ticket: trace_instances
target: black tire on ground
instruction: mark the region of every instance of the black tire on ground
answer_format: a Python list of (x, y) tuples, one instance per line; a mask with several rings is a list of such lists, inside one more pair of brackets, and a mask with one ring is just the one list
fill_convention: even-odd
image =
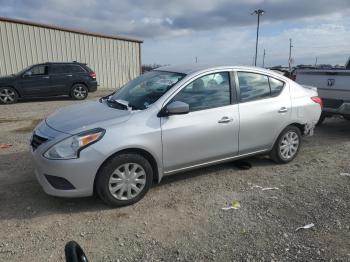
[[(111, 206), (117, 207), (130, 205), (135, 203), (142, 199), (152, 185), (153, 177), (153, 170), (151, 165), (147, 159), (142, 156), (138, 154), (130, 153), (126, 153), (124, 154), (116, 155), (102, 166), (97, 175), (95, 183), (95, 188), (98, 195), (105, 203)], [(140, 192), (134, 197), (130, 199), (118, 199), (118, 197), (127, 198), (127, 193), (123, 187), (115, 192), (114, 196), (110, 190), (110, 186), (117, 188), (119, 184), (117, 183), (132, 183), (129, 180), (121, 182), (117, 182), (113, 185), (114, 184), (110, 185), (110, 180), (112, 177), (120, 180), (120, 176), (116, 176), (116, 170), (123, 167), (123, 165), (131, 165), (131, 173), (134, 165), (138, 165), (144, 170), (144, 175), (138, 178), (145, 179), (144, 186)], [(139, 168), (139, 175), (143, 171)], [(124, 179), (126, 172), (124, 168)], [(133, 189), (134, 194), (137, 192)], [(142, 184), (137, 186), (142, 187)]]
[(10, 87), (0, 87), (0, 104), (13, 104), (17, 102), (18, 98), (18, 94), (16, 90), (14, 88)]
[(322, 113), (321, 113), (320, 117), (316, 125), (317, 126), (321, 125), (325, 119), (326, 117), (326, 115)]
[[(290, 125), (283, 130), (276, 141), (272, 150), (270, 153), (270, 156), (273, 161), (279, 164), (283, 164), (291, 162), (297, 155), (300, 149), (302, 142), (302, 137), (300, 129), (296, 126)], [(281, 147), (285, 145), (287, 141), (286, 140), (289, 133), (293, 138), (298, 140), (298, 144), (296, 150), (294, 150), (290, 157), (285, 157), (283, 156), (281, 151)], [(295, 142), (291, 144), (295, 145)]]
[(78, 84), (74, 84), (71, 89), (70, 95), (73, 99), (78, 100), (85, 100), (88, 95), (88, 90), (87, 86), (81, 83), (76, 83)]
[(346, 120), (350, 121), (350, 116), (343, 116), (345, 120)]

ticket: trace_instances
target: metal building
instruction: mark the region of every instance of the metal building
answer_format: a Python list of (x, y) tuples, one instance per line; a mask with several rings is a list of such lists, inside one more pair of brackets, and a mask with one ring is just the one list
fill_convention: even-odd
[(0, 17), (0, 75), (7, 75), (15, 73), (28, 66), (33, 64), (45, 62), (68, 62), (75, 61), (84, 62), (96, 72), (100, 88), (108, 88), (112, 89), (117, 88), (137, 76), (141, 73), (141, 46), (142, 40), (124, 37), (100, 34), (75, 30), (14, 19)]

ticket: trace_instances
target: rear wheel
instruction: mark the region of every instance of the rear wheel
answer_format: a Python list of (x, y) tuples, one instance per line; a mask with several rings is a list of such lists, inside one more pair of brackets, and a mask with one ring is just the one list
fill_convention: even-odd
[(15, 89), (11, 87), (1, 87), (0, 90), (0, 103), (3, 104), (11, 104), (16, 103), (18, 99), (18, 95)]
[(349, 121), (350, 121), (350, 116), (343, 116), (344, 118), (345, 119)]
[(127, 154), (121, 154), (114, 157), (107, 162), (100, 170), (96, 182), (96, 189), (97, 193), (102, 200), (109, 205), (114, 206), (123, 206), (130, 205), (137, 202), (142, 199), (149, 189), (153, 180), (153, 170), (150, 163), (143, 156), (136, 154), (129, 153)]
[(271, 152), (271, 157), (276, 163), (280, 163), (281, 164), (291, 162), (297, 155), (299, 151), (302, 142), (302, 138), (300, 130), (297, 127), (293, 126), (289, 126), (283, 130), (279, 136)]
[(83, 84), (78, 83), (80, 84), (75, 84), (73, 85), (71, 90), (71, 94), (70, 94), (73, 99), (78, 100), (85, 100), (88, 95), (88, 88)]

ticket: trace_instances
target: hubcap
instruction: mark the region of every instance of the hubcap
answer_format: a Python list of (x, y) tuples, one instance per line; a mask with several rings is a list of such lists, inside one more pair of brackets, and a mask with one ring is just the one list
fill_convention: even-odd
[(6, 103), (13, 102), (15, 98), (15, 92), (13, 90), (5, 88), (0, 91), (0, 100), (4, 103)]
[(116, 199), (121, 200), (129, 200), (136, 197), (140, 193), (144, 187), (146, 183), (146, 175), (145, 171), (139, 164), (133, 163), (128, 163), (121, 165), (115, 169), (111, 176), (109, 180), (109, 191)]
[(79, 85), (80, 86), (75, 87), (73, 91), (74, 96), (77, 98), (84, 98), (86, 94), (87, 91), (86, 90), (84, 87)]
[(293, 157), (296, 153), (298, 149), (299, 145), (299, 137), (297, 133), (293, 131), (290, 131), (285, 134), (284, 135), (281, 140), (279, 150), (280, 148), (280, 153), (283, 158), (287, 160)]

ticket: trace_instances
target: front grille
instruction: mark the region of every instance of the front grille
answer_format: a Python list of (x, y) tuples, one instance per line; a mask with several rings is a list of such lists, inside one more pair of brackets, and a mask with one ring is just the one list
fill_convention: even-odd
[(337, 109), (338, 108), (343, 104), (343, 100), (333, 99), (323, 99), (324, 105), (324, 107), (329, 108)]
[(45, 143), (48, 139), (37, 135), (34, 133), (32, 137), (31, 144), (31, 145), (34, 151), (35, 150), (42, 144)]

